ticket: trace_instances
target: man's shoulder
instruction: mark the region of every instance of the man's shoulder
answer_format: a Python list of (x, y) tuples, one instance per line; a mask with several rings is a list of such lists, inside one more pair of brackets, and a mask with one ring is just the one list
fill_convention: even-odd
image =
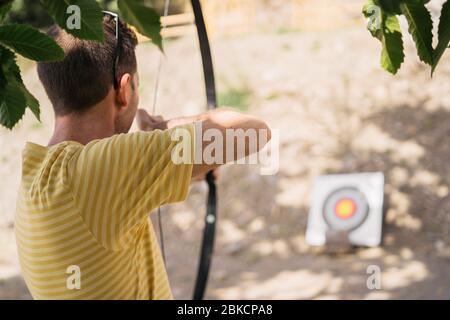
[(22, 183), (32, 181), (36, 183), (38, 178), (41, 179), (59, 179), (61, 176), (61, 170), (65, 169), (67, 164), (73, 156), (76, 153), (83, 148), (83, 145), (72, 141), (65, 141), (52, 146), (44, 146), (28, 142), (25, 147), (22, 153)]

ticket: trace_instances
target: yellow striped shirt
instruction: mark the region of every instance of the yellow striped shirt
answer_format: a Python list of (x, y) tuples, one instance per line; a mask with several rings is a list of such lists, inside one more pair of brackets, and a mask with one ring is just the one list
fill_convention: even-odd
[[(23, 153), (22, 183), (20, 188), (15, 221), (15, 228), (20, 264), (25, 281), (34, 299), (172, 299), (172, 294), (154, 230), (148, 214), (159, 205), (185, 200), (188, 192), (193, 164), (175, 164), (171, 158), (172, 150), (176, 150), (177, 142), (170, 137), (180, 129), (188, 133), (192, 143), (194, 138), (192, 124), (169, 130), (115, 135), (109, 138), (92, 141), (86, 145), (71, 141), (65, 142), (49, 147), (28, 143)], [(189, 150), (193, 156), (193, 142)]]

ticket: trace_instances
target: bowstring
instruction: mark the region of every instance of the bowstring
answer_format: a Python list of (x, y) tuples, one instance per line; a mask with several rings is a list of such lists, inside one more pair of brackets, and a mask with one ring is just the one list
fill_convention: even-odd
[[(153, 102), (152, 113), (153, 117), (156, 113), (156, 109), (160, 80), (161, 69), (162, 67), (163, 54), (164, 53), (160, 52), (158, 62), (155, 81)], [(161, 208), (158, 206), (157, 213), (158, 226), (159, 232), (161, 249), (164, 263), (166, 266), (166, 258), (163, 232), (162, 223)], [(165, 18), (168, 16), (169, 8), (170, 4), (170, 0), (165, 0), (163, 16)], [(166, 23), (165, 19), (162, 22), (162, 31), (166, 30)], [(162, 37), (162, 43), (164, 40)]]

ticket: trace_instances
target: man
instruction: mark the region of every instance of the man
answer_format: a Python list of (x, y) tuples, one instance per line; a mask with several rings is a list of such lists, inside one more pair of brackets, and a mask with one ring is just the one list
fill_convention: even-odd
[[(193, 162), (209, 144), (202, 142), (202, 134), (211, 128), (224, 134), (227, 129), (249, 129), (270, 131), (264, 121), (229, 110), (219, 110), (192, 117), (173, 119), (166, 121), (138, 109), (138, 80), (135, 50), (137, 43), (135, 34), (126, 25), (119, 23), (122, 43), (116, 72), (112, 72), (115, 61), (115, 20), (104, 17), (105, 44), (76, 39), (55, 26), (48, 32), (66, 52), (64, 61), (37, 64), (39, 77), (53, 106), (56, 118), (54, 132), (47, 147), (27, 142), (23, 155), (23, 171), (15, 224), (20, 263), (27, 286), (35, 299), (172, 299), (172, 295), (154, 231), (148, 216), (152, 210), (164, 204), (181, 201), (186, 198), (191, 178), (200, 177), (220, 164), (202, 160)], [(188, 149), (183, 156), (192, 159), (188, 162), (174, 161), (173, 154), (179, 151), (179, 141), (174, 141), (173, 136), (188, 136)], [(136, 114), (141, 132), (128, 133)], [(223, 147), (225, 152), (231, 143), (225, 139)], [(261, 149), (265, 142), (260, 141), (257, 145)], [(246, 148), (245, 155), (250, 154), (250, 148)], [(235, 154), (231, 160), (238, 160)]]

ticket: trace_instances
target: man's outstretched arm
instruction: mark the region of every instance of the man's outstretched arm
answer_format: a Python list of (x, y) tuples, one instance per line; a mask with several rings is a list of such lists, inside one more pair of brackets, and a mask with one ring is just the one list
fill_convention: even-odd
[[(194, 116), (177, 118), (165, 120), (158, 116), (150, 116), (145, 110), (139, 109), (137, 116), (137, 122), (141, 130), (150, 131), (156, 129), (164, 130), (191, 123), (196, 123), (196, 130), (201, 130), (201, 137), (196, 131), (197, 139), (200, 138), (203, 143), (196, 143), (197, 148), (201, 147), (203, 155), (206, 147), (215, 141), (208, 141), (205, 136), (209, 130), (218, 130), (223, 138), (223, 155), (227, 157), (216, 163), (206, 163), (204, 159), (200, 163), (194, 164), (192, 175), (193, 177), (205, 174), (210, 171), (227, 162), (233, 162), (257, 152), (260, 151), (271, 138), (271, 131), (267, 124), (259, 118), (229, 109), (217, 109)], [(239, 145), (243, 145), (237, 140), (243, 138), (242, 135), (234, 135), (233, 132), (248, 132), (253, 130), (254, 134), (244, 137), (245, 141), (244, 150), (238, 150)]]

